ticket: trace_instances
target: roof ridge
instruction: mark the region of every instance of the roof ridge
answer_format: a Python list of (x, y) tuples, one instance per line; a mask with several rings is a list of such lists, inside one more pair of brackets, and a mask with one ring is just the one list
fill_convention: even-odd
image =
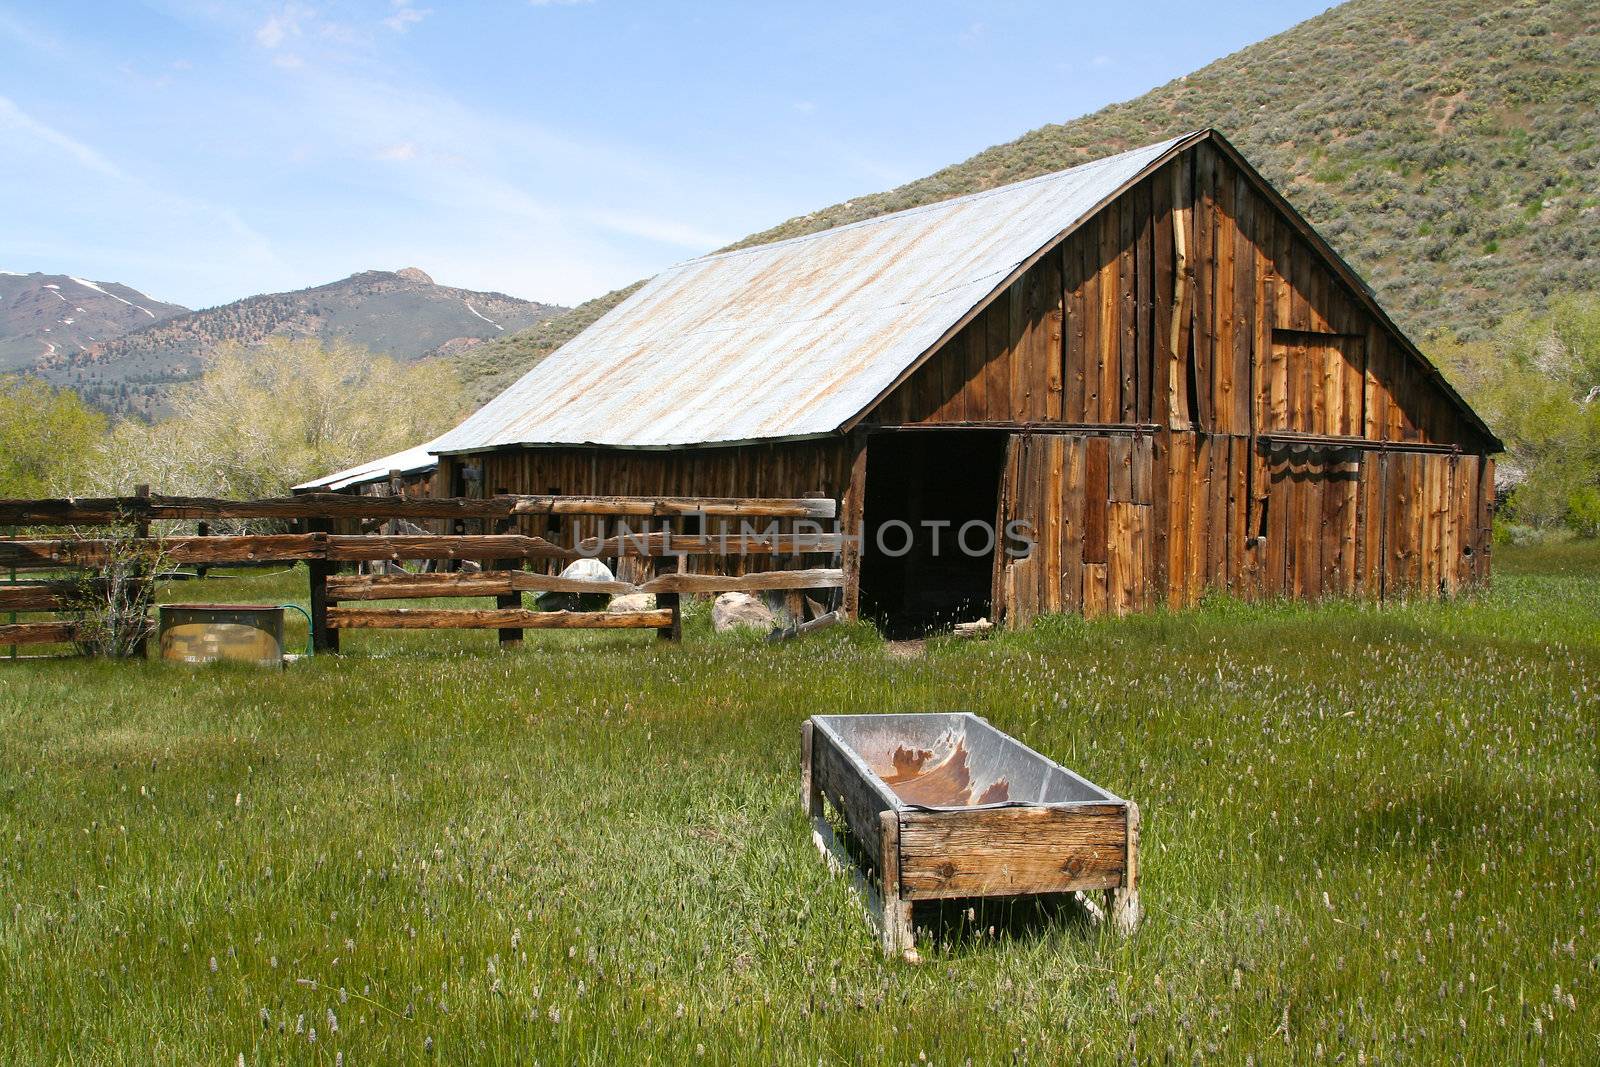
[(713, 252), (674, 264), (660, 271), (657, 276), (688, 266), (803, 242), (820, 238), (843, 231), (946, 208), (961, 203), (973, 202), (1011, 191), (1113, 163), (1131, 154), (1165, 148), (1206, 131), (1202, 129), (1194, 129), (1164, 140), (1132, 148), (1070, 167), (937, 201), (916, 205), (893, 212), (852, 221), (812, 232), (754, 245)]

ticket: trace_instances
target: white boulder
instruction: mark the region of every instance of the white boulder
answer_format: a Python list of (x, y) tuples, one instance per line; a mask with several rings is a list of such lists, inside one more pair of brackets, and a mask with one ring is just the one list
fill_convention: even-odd
[(611, 599), (607, 609), (610, 613), (628, 613), (652, 610), (656, 607), (654, 595), (646, 593), (636, 593), (616, 596)]
[(775, 625), (775, 615), (762, 600), (747, 593), (731, 592), (719, 595), (713, 604), (712, 621), (714, 630), (719, 633), (726, 632), (737, 627), (747, 627), (770, 631)]

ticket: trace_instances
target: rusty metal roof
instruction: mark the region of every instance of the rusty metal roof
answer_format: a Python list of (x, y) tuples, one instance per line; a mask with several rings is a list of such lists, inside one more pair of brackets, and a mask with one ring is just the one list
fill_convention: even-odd
[(1032, 256), (1159, 162), (1186, 136), (1026, 181), (766, 245), (710, 255), (669, 267), (429, 448), (440, 454), (517, 445), (594, 445), (647, 448), (820, 436), (834, 432), (871, 404), (970, 311)]
[(355, 486), (387, 480), (391, 472), (398, 471), (404, 474), (415, 474), (436, 468), (437, 460), (432, 453), (433, 444), (421, 445), (313, 480), (294, 485), (293, 489), (299, 491), (320, 490), (335, 491)]

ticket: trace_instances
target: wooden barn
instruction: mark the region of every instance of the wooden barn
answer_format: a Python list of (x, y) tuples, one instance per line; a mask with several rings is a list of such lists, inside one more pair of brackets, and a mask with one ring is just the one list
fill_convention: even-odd
[[(1211, 588), (1253, 597), (1445, 595), (1488, 576), (1495, 436), (1388, 317), (1363, 282), (1221, 135), (1205, 130), (1035, 179), (775, 243), (706, 256), (666, 270), (430, 448), (441, 457), (434, 493), (835, 497), (847, 532), (865, 530), (860, 549), (845, 547), (846, 608), (900, 627), (984, 617), (1020, 624), (1046, 611), (1096, 614), (1191, 603)], [(954, 533), (976, 520), (1030, 532), (983, 553), (949, 551)], [(886, 549), (874, 532), (898, 520), (913, 530), (909, 551)]]

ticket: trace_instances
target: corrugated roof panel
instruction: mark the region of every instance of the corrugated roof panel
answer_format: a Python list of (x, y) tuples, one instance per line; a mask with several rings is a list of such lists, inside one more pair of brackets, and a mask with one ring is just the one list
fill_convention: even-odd
[(429, 470), (438, 464), (432, 451), (433, 443), (413, 447), (410, 449), (294, 486), (294, 490), (321, 490), (336, 491), (356, 485), (385, 480), (393, 470), (411, 474)]
[(437, 452), (459, 452), (522, 444), (658, 447), (813, 436), (834, 432), (869, 405), (958, 321), (1029, 257), (1155, 163), (1184, 138), (1178, 138), (1035, 179), (775, 243), (698, 258), (664, 271), (430, 447)]

